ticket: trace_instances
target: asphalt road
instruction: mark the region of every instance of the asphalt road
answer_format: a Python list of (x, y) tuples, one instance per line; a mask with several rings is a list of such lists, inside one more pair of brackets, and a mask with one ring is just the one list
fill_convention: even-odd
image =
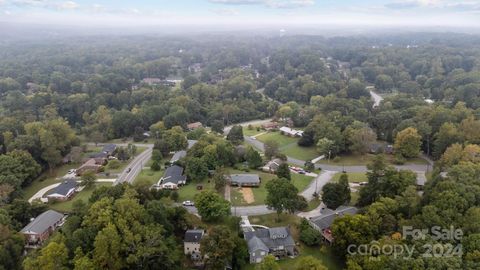
[(118, 176), (117, 180), (112, 184), (115, 185), (126, 182), (131, 184), (139, 174), (142, 170), (144, 166), (150, 159), (152, 155), (153, 145), (149, 144), (135, 144), (136, 146), (147, 147), (147, 149), (134, 158), (121, 174)]

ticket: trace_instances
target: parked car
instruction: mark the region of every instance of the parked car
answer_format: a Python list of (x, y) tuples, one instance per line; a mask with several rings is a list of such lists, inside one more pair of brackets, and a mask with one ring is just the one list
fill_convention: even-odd
[(194, 206), (194, 202), (188, 200), (186, 201), (185, 201), (181, 204), (184, 206)]
[(76, 171), (76, 169), (72, 169), (68, 170), (67, 174), (74, 174)]
[(129, 173), (131, 170), (131, 168), (128, 168), (126, 172)]

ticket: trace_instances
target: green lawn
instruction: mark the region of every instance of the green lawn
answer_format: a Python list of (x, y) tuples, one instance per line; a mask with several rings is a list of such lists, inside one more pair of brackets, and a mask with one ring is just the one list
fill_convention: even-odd
[[(209, 178), (199, 182), (192, 182), (187, 179), (187, 184), (181, 187), (179, 187), (178, 191), (179, 197), (179, 201), (192, 200), (194, 200), (195, 195), (203, 191), (210, 190), (215, 190), (214, 184), (213, 180), (212, 182)], [(201, 185), (203, 186), (203, 190), (197, 190), (197, 185)]]
[(295, 143), (295, 145), (298, 140), (298, 138), (295, 138), (287, 136), (280, 134), (280, 132), (269, 132), (267, 133), (257, 137), (258, 140), (265, 143), (265, 142), (269, 140), (273, 140), (277, 142), (278, 143), (280, 148), (290, 144)]
[(311, 160), (319, 156), (319, 155), (314, 147), (304, 147), (298, 146), (297, 142), (298, 142), (299, 138), (295, 138), (280, 134), (280, 132), (269, 132), (269, 133), (258, 136), (257, 139), (262, 142), (265, 142), (269, 140), (273, 140), (278, 142), (280, 152), (290, 157), (302, 160)]
[(308, 201), (308, 206), (306, 210), (305, 210), (306, 212), (311, 211), (315, 209), (320, 205), (321, 201), (322, 200), (316, 199), (315, 198), (313, 199), (309, 202)]
[(61, 182), (62, 180), (56, 178), (64, 176), (70, 169), (76, 168), (80, 165), (76, 164), (67, 164), (57, 168), (53, 170), (52, 174), (49, 173), (49, 171), (44, 172), (39, 178), (35, 180), (28, 186), (23, 189), (24, 193), (23, 197), (27, 200), (32, 196), (38, 191), (43, 188), (53, 184)]
[(96, 183), (94, 187), (89, 189), (84, 189), (80, 192), (76, 194), (75, 194), (73, 198), (67, 201), (63, 202), (56, 202), (52, 204), (50, 204), (50, 208), (57, 211), (62, 212), (70, 212), (72, 209), (73, 203), (77, 201), (83, 200), (83, 202), (87, 203), (89, 198), (97, 187), (104, 186), (112, 186), (112, 183)]
[[(336, 157), (338, 158), (327, 160), (329, 159), (324, 159), (316, 162), (322, 164), (327, 164), (341, 166), (343, 165), (348, 166), (366, 165), (372, 162), (375, 156), (374, 154), (359, 155), (352, 154), (348, 155), (340, 155)], [(412, 164), (427, 165), (428, 163), (427, 161), (419, 157), (417, 158), (406, 159), (408, 160), (404, 164)], [(387, 162), (393, 165), (394, 157), (393, 155), (384, 155)]]
[[(234, 174), (258, 174), (261, 180), (261, 185), (258, 187), (253, 187), (252, 190), (255, 198), (255, 202), (248, 204), (242, 199), (242, 194), (238, 191), (236, 187), (232, 187), (231, 191), (231, 195), (232, 203), (239, 206), (250, 205), (260, 205), (264, 204), (267, 196), (266, 184), (272, 179), (276, 178), (276, 175), (255, 170), (251, 170), (250, 172), (246, 172), (237, 170), (233, 170), (229, 173)], [(291, 174), (293, 184), (300, 192), (304, 190), (311, 182), (314, 178), (309, 176), (297, 174)], [(235, 196), (237, 197), (235, 200)]]
[(158, 171), (154, 171), (150, 169), (143, 169), (133, 182), (145, 181), (151, 184), (152, 185), (158, 182), (163, 175), (164, 174), (164, 170), (162, 169)]
[(259, 126), (253, 126), (253, 129), (248, 129), (248, 127), (243, 127), (243, 132), (244, 136), (253, 136), (259, 134), (263, 132), (265, 132), (265, 130), (259, 129), (257, 131), (257, 127)]
[[(351, 172), (347, 173), (349, 183), (358, 182), (368, 182), (368, 179), (366, 173), (362, 172)], [(332, 182), (338, 182), (338, 181), (343, 173), (340, 172), (335, 174), (332, 179)]]

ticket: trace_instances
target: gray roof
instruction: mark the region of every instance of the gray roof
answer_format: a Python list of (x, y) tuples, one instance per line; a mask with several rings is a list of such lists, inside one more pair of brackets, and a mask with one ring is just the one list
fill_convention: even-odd
[(268, 248), (258, 237), (254, 236), (247, 241), (248, 249), (251, 252), (258, 250), (263, 250), (268, 252), (269, 250)]
[(186, 157), (187, 153), (185, 150), (183, 150), (175, 152), (173, 156), (170, 161), (172, 163), (173, 163), (185, 157)]
[(244, 236), (248, 244), (249, 252), (252, 252), (256, 250), (260, 249), (264, 250), (275, 249), (280, 246), (288, 247), (296, 245), (287, 227), (273, 227), (275, 228), (263, 229), (257, 229), (253, 231), (244, 232)]
[(94, 153), (89, 155), (90, 158), (106, 158), (108, 157), (108, 153), (102, 152), (98, 152), (100, 153)]
[(188, 230), (185, 232), (184, 241), (184, 242), (195, 243), (199, 243), (201, 240), (204, 234), (204, 231), (202, 230)]
[(352, 215), (357, 213), (358, 209), (355, 207), (343, 206), (341, 206), (334, 210), (328, 208), (324, 209), (320, 212), (320, 216), (315, 217), (311, 218), (311, 222), (318, 226), (321, 230), (329, 228), (333, 223), (334, 219), (339, 216), (342, 216), (348, 214)]
[(188, 140), (188, 144), (187, 149), (189, 149), (193, 147), (198, 141), (199, 140)]
[(256, 174), (233, 174), (235, 175), (230, 175), (231, 181), (233, 183), (240, 183), (238, 184), (247, 183), (260, 183), (260, 180), (258, 175)]
[(43, 233), (60, 221), (64, 216), (64, 215), (60, 213), (53, 210), (47, 210), (38, 216), (20, 231), (20, 232), (25, 233), (35, 233), (39, 234)]
[(116, 145), (114, 144), (107, 144), (103, 146), (102, 152), (106, 153), (111, 154), (115, 151), (116, 147)]
[(166, 183), (169, 182), (174, 183), (185, 182), (186, 180), (186, 176), (183, 176), (183, 168), (179, 166), (175, 165), (168, 167), (165, 172), (163, 177), (162, 178), (162, 183)]
[(76, 188), (77, 184), (78, 183), (74, 180), (66, 180), (56, 187), (49, 192), (48, 194), (58, 194), (66, 196), (71, 189)]

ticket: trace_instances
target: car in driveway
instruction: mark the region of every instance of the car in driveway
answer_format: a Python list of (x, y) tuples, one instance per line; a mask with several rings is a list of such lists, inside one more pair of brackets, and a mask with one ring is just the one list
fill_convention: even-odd
[(194, 206), (194, 202), (187, 200), (188, 201), (183, 201), (182, 205), (185, 206)]

